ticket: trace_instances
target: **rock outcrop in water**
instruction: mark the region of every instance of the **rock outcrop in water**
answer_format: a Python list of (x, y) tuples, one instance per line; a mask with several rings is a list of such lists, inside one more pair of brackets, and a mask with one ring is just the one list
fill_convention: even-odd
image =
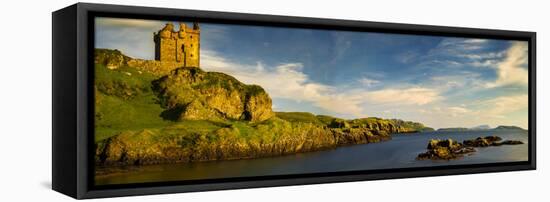
[(435, 139), (431, 139), (428, 144), (427, 149), (428, 151), (417, 156), (417, 160), (424, 160), (428, 159), (435, 160), (450, 160), (459, 158), (472, 153), (476, 152), (475, 147), (486, 147), (493, 146), (510, 145), (523, 144), (523, 142), (515, 140), (510, 140), (502, 141), (501, 142), (502, 138), (495, 136), (488, 136), (484, 137), (479, 137), (475, 139), (465, 140), (461, 143), (458, 142), (451, 139), (443, 140)]

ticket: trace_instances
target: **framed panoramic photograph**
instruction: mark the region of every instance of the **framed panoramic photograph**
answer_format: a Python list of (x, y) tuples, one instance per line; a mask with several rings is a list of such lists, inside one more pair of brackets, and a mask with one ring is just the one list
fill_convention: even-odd
[(535, 32), (525, 32), (293, 17), (79, 3), (53, 13), (53, 189), (76, 198), (87, 198), (320, 183), (535, 169)]

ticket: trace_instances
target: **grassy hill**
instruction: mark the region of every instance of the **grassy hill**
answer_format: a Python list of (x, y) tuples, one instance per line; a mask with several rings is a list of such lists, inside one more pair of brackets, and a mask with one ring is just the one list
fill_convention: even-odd
[(95, 118), (96, 165), (134, 165), (251, 158), (280, 155), (333, 148), (342, 145), (372, 143), (391, 139), (390, 134), (420, 131), (425, 128), (422, 124), (397, 120), (370, 118), (348, 120), (322, 115), (316, 115), (306, 112), (271, 112), (271, 99), (260, 86), (246, 85), (226, 74), (214, 72), (205, 72), (198, 68), (179, 68), (166, 75), (159, 75), (123, 65), (116, 68), (108, 68), (105, 64), (113, 63), (107, 58), (128, 58), (115, 51), (102, 50), (97, 52), (101, 62), (95, 65), (95, 95), (96, 99)]

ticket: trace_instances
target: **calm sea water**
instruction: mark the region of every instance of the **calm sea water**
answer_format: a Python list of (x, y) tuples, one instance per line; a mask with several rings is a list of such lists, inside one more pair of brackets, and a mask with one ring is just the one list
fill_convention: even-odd
[[(253, 159), (209, 162), (201, 162), (182, 164), (158, 165), (133, 167), (131, 172), (96, 177), (96, 184), (115, 184), (174, 181), (198, 179), (227, 178), (236, 177), (278, 175), (361, 170), (418, 167), (449, 165), (528, 161), (528, 136), (526, 131), (471, 131), (469, 132), (431, 132), (411, 134), (400, 134), (394, 135), (392, 140), (380, 143), (346, 146), (330, 150), (274, 157)], [(418, 154), (424, 152), (429, 139), (445, 139), (450, 138), (460, 141), (488, 135), (496, 135), (501, 137), (505, 140), (522, 140), (525, 144), (519, 145), (505, 145), (498, 147), (477, 148), (477, 152), (470, 156), (450, 161), (414, 160)]]

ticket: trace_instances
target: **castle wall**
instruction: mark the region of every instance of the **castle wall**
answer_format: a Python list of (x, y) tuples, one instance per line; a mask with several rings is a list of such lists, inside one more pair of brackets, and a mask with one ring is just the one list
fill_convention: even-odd
[(168, 24), (164, 28), (154, 35), (155, 47), (155, 59), (167, 63), (181, 63), (183, 67), (199, 67), (200, 51), (200, 31), (198, 28), (198, 24), (195, 24), (193, 28), (187, 28), (184, 24), (180, 25), (180, 30), (176, 32), (172, 30), (174, 25)]
[(123, 55), (120, 51), (116, 50), (102, 49), (96, 49), (94, 52), (94, 63), (102, 65), (110, 69), (116, 69), (127, 66), (128, 67), (134, 68), (143, 72), (148, 72), (159, 76), (168, 74), (175, 69), (183, 66), (183, 62), (174, 62), (155, 60), (136, 59)]
[(188, 35), (187, 42), (187, 50), (185, 54), (186, 61), (186, 65), (184, 66), (193, 67), (199, 67), (199, 62), (200, 54), (199, 56), (200, 44), (200, 36), (198, 32), (187, 32), (187, 37)]
[(176, 49), (176, 41), (173, 39), (167, 38), (169, 39), (161, 38), (160, 41), (160, 47), (159, 60), (162, 61), (176, 61), (176, 53), (175, 55)]
[(184, 45), (185, 47), (185, 41), (182, 39), (177, 39), (176, 42), (176, 46), (175, 44), (176, 50), (175, 48), (176, 54), (176, 62), (180, 62), (185, 63), (185, 54), (184, 49), (185, 51)]
[(158, 75), (165, 75), (170, 73), (170, 71), (183, 66), (183, 62), (174, 62), (164, 61), (152, 60), (134, 59), (130, 59), (126, 62), (126, 66), (135, 68), (141, 71), (148, 72)]

